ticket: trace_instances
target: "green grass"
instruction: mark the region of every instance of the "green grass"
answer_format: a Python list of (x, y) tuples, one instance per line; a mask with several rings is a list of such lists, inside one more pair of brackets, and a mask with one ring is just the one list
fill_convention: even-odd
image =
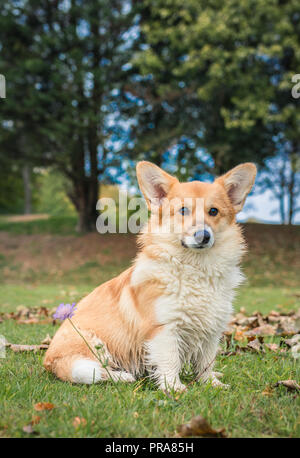
[[(225, 427), (229, 437), (300, 437), (299, 417), (300, 397), (283, 387), (273, 388), (277, 380), (292, 379), (300, 380), (300, 364), (287, 353), (268, 353), (262, 354), (244, 353), (229, 357), (219, 355), (214, 368), (224, 373), (223, 382), (232, 385), (228, 391), (197, 383), (189, 386), (188, 391), (179, 396), (178, 400), (168, 398), (148, 380), (139, 381), (132, 385), (119, 383), (118, 388), (125, 399), (121, 398), (112, 382), (89, 386), (79, 386), (62, 382), (43, 369), (42, 362), (44, 353), (15, 353), (7, 349), (6, 358), (0, 359), (0, 404), (1, 408), (0, 425), (0, 437), (28, 437), (22, 427), (30, 423), (34, 415), (41, 416), (40, 422), (34, 426), (35, 437), (170, 437), (175, 434), (177, 425), (190, 420), (193, 415), (202, 415), (216, 428)], [(74, 266), (58, 276), (52, 274), (47, 277), (45, 272), (31, 272), (24, 276), (23, 266), (13, 269), (19, 262), (0, 255), (0, 270), (10, 268), (9, 281), (0, 281), (0, 311), (12, 311), (21, 305), (29, 307), (45, 306), (50, 309), (62, 302), (76, 302), (100, 283), (117, 274), (131, 261), (118, 260), (118, 245), (115, 253), (103, 245), (101, 249), (111, 257), (111, 261), (102, 266), (93, 259), (88, 259), (79, 267)], [(275, 255), (271, 250), (272, 244), (253, 249), (246, 260), (244, 269), (249, 281), (239, 290), (235, 303), (236, 310), (243, 306), (250, 313), (256, 310), (266, 313), (272, 310), (285, 311), (298, 309), (299, 305), (299, 283), (295, 274), (296, 268), (292, 261), (296, 251), (298, 232), (287, 256)], [(4, 320), (0, 325), (0, 333), (10, 342), (24, 344), (40, 343), (48, 333), (53, 336), (58, 326), (50, 324), (20, 324), (13, 320)], [(36, 412), (33, 405), (38, 402), (52, 402), (56, 407), (50, 411)], [(83, 417), (87, 422), (78, 427), (73, 426), (74, 417)], [(192, 381), (192, 375), (184, 375), (184, 382)], [(263, 393), (268, 386), (270, 390), (269, 396)], [(271, 337), (270, 341), (279, 341), (278, 337)]]

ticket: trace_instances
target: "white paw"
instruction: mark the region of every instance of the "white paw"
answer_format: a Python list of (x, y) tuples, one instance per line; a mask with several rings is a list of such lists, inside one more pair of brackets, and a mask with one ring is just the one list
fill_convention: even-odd
[(135, 377), (131, 374), (125, 371), (110, 371), (110, 376), (113, 380), (117, 382), (119, 381), (123, 382), (132, 383), (136, 381)]
[(215, 375), (212, 375), (209, 379), (210, 382), (213, 387), (220, 387), (224, 389), (226, 389), (230, 388), (230, 386), (229, 384), (225, 384), (220, 381)]
[(212, 371), (211, 373), (214, 377), (219, 378), (223, 377), (224, 374), (220, 372), (216, 372)]
[(163, 391), (168, 393), (173, 391), (176, 392), (182, 392), (186, 390), (186, 386), (179, 381), (178, 382), (170, 383), (164, 383), (160, 384), (159, 388)]

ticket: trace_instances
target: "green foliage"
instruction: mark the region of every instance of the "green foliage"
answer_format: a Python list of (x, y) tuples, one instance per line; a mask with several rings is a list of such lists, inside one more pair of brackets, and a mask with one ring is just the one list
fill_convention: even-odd
[(19, 213), (23, 211), (24, 202), (23, 191), (23, 183), (20, 168), (8, 160), (6, 163), (0, 164), (0, 213), (4, 214), (15, 213)]
[(45, 170), (39, 175), (37, 184), (38, 190), (38, 201), (36, 207), (37, 213), (46, 213), (55, 216), (75, 216), (76, 212), (74, 207), (67, 195), (67, 191), (70, 185), (65, 176), (54, 170)]
[[(156, 139), (165, 140), (164, 147), (173, 142), (183, 143), (184, 153), (178, 158), (190, 164), (196, 161), (191, 150), (200, 146), (209, 151), (215, 162), (215, 171), (220, 173), (241, 161), (253, 160), (259, 163), (276, 152), (278, 135), (291, 144), (294, 151), (299, 153), (300, 114), (299, 100), (292, 97), (292, 75), (299, 71), (300, 60), (299, 45), (300, 30), (299, 7), (297, 0), (280, 1), (274, 0), (229, 0), (225, 2), (218, 0), (189, 0), (185, 1), (145, 0), (140, 4), (142, 34), (145, 47), (136, 55), (135, 64), (144, 77), (139, 94), (152, 109), (142, 109), (140, 114), (142, 139), (136, 150), (144, 151), (143, 146), (156, 145)], [(190, 143), (182, 141), (183, 136), (191, 138)]]

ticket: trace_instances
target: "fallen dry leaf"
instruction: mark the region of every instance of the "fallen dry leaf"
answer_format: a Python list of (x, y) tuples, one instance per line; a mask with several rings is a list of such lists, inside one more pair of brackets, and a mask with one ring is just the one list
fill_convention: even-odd
[(26, 319), (19, 319), (18, 322), (20, 324), (35, 324), (39, 323), (39, 319), (37, 318), (30, 318)]
[(251, 341), (247, 344), (247, 348), (249, 348), (258, 352), (264, 352), (263, 346), (259, 339), (256, 339)]
[(270, 350), (276, 352), (278, 351), (279, 347), (279, 345), (275, 343), (266, 343), (265, 346), (266, 347)]
[(52, 313), (55, 309), (51, 310), (43, 306), (30, 308), (21, 305), (16, 308), (18, 309), (14, 312), (4, 313), (0, 313), (0, 318), (2, 321), (12, 319), (16, 320), (20, 324), (26, 324), (49, 323), (53, 323)]
[(223, 428), (216, 430), (212, 428), (205, 418), (199, 415), (192, 418), (190, 422), (186, 424), (180, 425), (177, 429), (178, 432), (177, 437), (188, 437), (192, 436), (211, 437), (226, 437), (225, 429)]
[(297, 334), (300, 330), (300, 321), (298, 317), (297, 318), (293, 317), (286, 317), (282, 316), (284, 317), (280, 317), (280, 321), (278, 327), (277, 333), (281, 335), (282, 336), (291, 336)]
[(80, 426), (86, 426), (87, 422), (85, 418), (81, 417), (78, 417), (78, 416), (74, 418), (73, 422), (73, 426), (76, 428), (78, 428)]
[(242, 329), (237, 329), (234, 335), (234, 339), (237, 341), (243, 341), (247, 339), (246, 334), (245, 336), (245, 331)]
[(249, 336), (271, 336), (276, 334), (276, 327), (273, 326), (269, 324), (265, 324), (248, 331), (247, 331), (246, 335)]
[(290, 347), (292, 347), (297, 344), (298, 344), (298, 341), (300, 344), (300, 334), (296, 334), (290, 339), (285, 339), (284, 342), (286, 344)]
[(295, 381), (297, 380), (282, 380), (284, 381), (279, 381), (275, 384), (275, 388), (276, 387), (281, 385), (284, 386), (290, 390), (292, 391), (295, 390), (300, 391), (300, 385)]
[(55, 407), (54, 404), (47, 402), (39, 402), (34, 405), (34, 409), (37, 411), (51, 410)]
[(22, 428), (24, 432), (28, 433), (29, 434), (33, 434), (34, 432), (33, 428), (31, 424), (27, 424), (29, 425), (26, 425)]
[(50, 344), (52, 340), (51, 336), (49, 334), (48, 333), (45, 338), (42, 340), (41, 344), (47, 345), (51, 345)]
[(243, 334), (247, 337), (266, 336), (270, 335), (291, 336), (300, 332), (300, 310), (288, 312), (279, 312), (272, 310), (269, 314), (264, 316), (259, 311), (253, 312), (251, 316), (246, 316), (244, 309), (241, 309), (233, 318), (224, 334), (229, 344), (231, 337), (238, 341), (243, 340)]
[(37, 415), (35, 415), (32, 417), (31, 424), (34, 425), (35, 425), (39, 423), (41, 419), (41, 417)]

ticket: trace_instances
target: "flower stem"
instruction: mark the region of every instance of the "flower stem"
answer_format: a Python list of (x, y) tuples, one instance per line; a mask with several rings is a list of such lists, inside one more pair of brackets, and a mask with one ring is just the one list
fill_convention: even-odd
[(71, 324), (75, 331), (76, 331), (86, 344), (89, 349), (92, 353), (97, 359), (100, 363), (103, 369), (107, 372), (108, 376), (113, 383), (119, 394), (121, 398), (125, 401), (125, 399), (123, 395), (120, 391), (117, 385), (117, 384), (111, 375), (109, 371), (102, 361), (101, 360), (99, 356), (90, 345), (88, 342), (78, 329), (74, 324), (70, 318), (68, 318), (68, 320)]

